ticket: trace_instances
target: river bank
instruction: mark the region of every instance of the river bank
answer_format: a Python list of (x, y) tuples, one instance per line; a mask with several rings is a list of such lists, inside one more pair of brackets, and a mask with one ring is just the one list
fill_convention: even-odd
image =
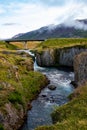
[[(65, 71), (63, 71), (63, 67), (61, 71), (59, 69), (55, 68), (46, 68), (37, 66), (36, 62), (34, 65), (35, 72), (36, 71), (38, 71), (42, 73), (43, 74), (45, 74), (50, 81), (50, 84), (45, 88), (44, 88), (38, 96), (38, 98), (32, 102), (32, 109), (29, 111), (28, 112), (27, 119), (24, 125), (21, 129), (22, 130), (32, 130), (36, 128), (38, 126), (45, 125), (49, 125), (47, 124), (51, 125), (52, 124), (52, 120), (50, 115), (53, 111), (56, 106), (60, 106), (68, 102), (69, 101), (67, 97), (70, 93), (72, 93), (74, 88), (73, 87), (70, 83), (72, 79), (73, 81), (74, 76), (73, 72), (72, 72), (68, 70), (68, 73), (67, 70)], [(55, 90), (50, 90), (49, 87), (50, 86), (52, 85), (56, 87)]]
[[(15, 51), (8, 48), (5, 45), (5, 43), (1, 43), (0, 46), (2, 48), (3, 46), (3, 50), (1, 48), (0, 56), (0, 129), (5, 130), (15, 130), (17, 129), (23, 124), (24, 118), (27, 112), (27, 110), (31, 108), (30, 102), (34, 99), (35, 99), (37, 95), (41, 90), (44, 87), (48, 84), (48, 80), (47, 80), (46, 76), (45, 76), (38, 72), (34, 72), (33, 69), (33, 61), (29, 54), (23, 53), (19, 54)], [(11, 47), (12, 47), (14, 48), (15, 47), (11, 45)], [(7, 50), (5, 49), (7, 48)], [(9, 45), (10, 47), (10, 44)]]

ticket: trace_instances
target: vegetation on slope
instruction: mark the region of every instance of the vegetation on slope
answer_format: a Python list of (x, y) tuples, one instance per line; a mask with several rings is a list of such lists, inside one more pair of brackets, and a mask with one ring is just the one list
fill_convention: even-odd
[(55, 39), (49, 39), (41, 43), (37, 49), (37, 50), (41, 50), (49, 48), (59, 48), (70, 47), (78, 45), (79, 47), (79, 45), (82, 46), (87, 47), (87, 39), (83, 38), (59, 38)]
[[(27, 49), (34, 49), (39, 46), (39, 44), (42, 42), (38, 41), (28, 41), (26, 47), (27, 45)], [(24, 43), (22, 42), (11, 42), (11, 46), (12, 45), (16, 46), (21, 49), (25, 49)]]
[[(9, 54), (11, 55), (0, 54), (0, 106), (5, 105), (3, 104), (9, 100), (13, 103), (18, 102), (20, 103), (25, 102), (22, 100), (26, 100), (21, 96), (24, 96), (28, 98), (28, 100), (25, 101), (28, 101), (30, 99), (32, 99), (32, 95), (36, 93), (35, 92), (39, 90), (40, 85), (42, 84), (42, 79), (43, 81), (44, 76), (43, 76), (37, 72), (31, 72), (29, 71), (29, 66), (32, 66), (33, 66), (32, 59), (22, 58), (21, 56), (17, 56), (16, 54), (16, 56)], [(3, 94), (4, 92), (5, 94), (5, 95)], [(40, 82), (39, 80), (40, 78)], [(2, 99), (3, 97), (3, 101)], [(33, 67), (30, 67), (31, 68)]]
[(37, 130), (86, 130), (87, 128), (87, 83), (86, 85), (79, 87), (75, 90), (75, 91), (71, 96), (72, 100), (68, 103), (62, 106), (57, 108), (52, 114), (51, 116), (52, 116), (53, 121), (54, 125), (50, 126), (43, 126), (36, 129)]
[[(0, 51), (1, 50), (0, 55), (0, 129), (3, 130), (3, 124), (6, 123), (6, 122), (3, 122), (7, 119), (7, 124), (11, 125), (10, 126), (10, 127), (14, 127), (16, 130), (15, 126), (17, 127), (17, 125), (13, 126), (15, 125), (14, 120), (12, 125), (12, 123), (10, 123), (10, 120), (14, 119), (15, 121), (15, 117), (20, 116), (21, 111), (23, 108), (23, 113), (25, 114), (27, 110), (27, 109), (31, 107), (29, 102), (35, 98), (40, 91), (48, 82), (45, 76), (38, 72), (34, 72), (33, 69), (33, 62), (30, 56), (26, 54), (17, 54), (14, 50), (14, 54), (13, 52), (10, 52), (13, 51), (9, 49), (10, 51), (6, 50), (6, 52), (3, 52), (3, 50), (7, 48), (3, 42), (0, 45)], [(9, 111), (11, 107), (13, 108), (10, 110), (14, 110), (13, 112), (15, 111), (16, 114), (20, 114), (13, 117), (12, 116), (13, 114), (7, 112)], [(7, 108), (7, 103), (9, 107), (9, 110)], [(10, 128), (5, 127), (6, 130)], [(11, 117), (9, 114), (12, 114)], [(17, 110), (18, 113), (16, 113)], [(10, 48), (9, 46), (8, 48)], [(3, 48), (2, 50), (1, 48)], [(13, 49), (12, 47), (11, 49)], [(18, 117), (17, 119), (19, 119)], [(9, 121), (8, 119), (9, 118)], [(1, 120), (2, 119), (4, 120)], [(18, 124), (18, 121), (17, 122)]]
[(15, 45), (13, 45), (9, 43), (9, 44), (3, 41), (0, 41), (0, 51), (5, 50), (13, 50), (20, 49)]

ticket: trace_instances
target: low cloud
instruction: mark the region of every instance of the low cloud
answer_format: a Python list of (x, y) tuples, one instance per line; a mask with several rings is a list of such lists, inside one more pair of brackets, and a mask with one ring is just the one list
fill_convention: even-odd
[(74, 20), (70, 22), (68, 21), (67, 21), (63, 24), (65, 24), (65, 26), (69, 27), (73, 27), (77, 29), (80, 29), (87, 30), (87, 24), (85, 24), (85, 23), (78, 20)]

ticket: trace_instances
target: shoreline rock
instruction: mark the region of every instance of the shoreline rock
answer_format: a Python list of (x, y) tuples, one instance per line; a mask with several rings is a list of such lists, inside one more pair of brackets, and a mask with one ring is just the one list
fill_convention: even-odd
[(56, 88), (56, 86), (51, 84), (47, 86), (49, 87), (48, 88), (51, 90), (55, 90)]
[(74, 87), (75, 88), (79, 87), (78, 86), (76, 81), (71, 81), (70, 85), (71, 83)]
[(82, 52), (87, 51), (87, 50), (84, 46), (76, 45), (77, 46), (69, 47), (52, 49), (53, 48), (49, 49), (43, 50), (40, 52), (37, 51), (36, 56), (36, 61), (39, 66), (44, 67), (53, 67), (57, 66), (55, 67), (62, 66), (73, 67), (73, 65), (74, 57)]
[(80, 86), (86, 82), (87, 80), (87, 52), (83, 52), (83, 53), (78, 54), (80, 55), (75, 56), (74, 61), (74, 68), (75, 78), (75, 82), (76, 82), (78, 86)]

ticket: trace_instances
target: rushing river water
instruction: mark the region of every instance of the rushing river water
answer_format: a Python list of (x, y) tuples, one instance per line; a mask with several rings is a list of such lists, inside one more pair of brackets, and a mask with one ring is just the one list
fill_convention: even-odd
[(37, 99), (32, 102), (32, 108), (29, 112), (28, 110), (27, 119), (22, 129), (20, 130), (34, 130), (34, 128), (35, 128), (42, 125), (48, 125), (52, 124), (52, 120), (50, 115), (57, 105), (58, 106), (62, 105), (68, 102), (68, 100), (67, 96), (71, 93), (72, 93), (73, 89), (73, 87), (70, 83), (72, 79), (73, 81), (74, 76), (73, 72), (60, 70), (55, 68), (45, 68), (37, 66), (36, 61), (34, 64), (34, 71), (38, 71), (46, 75), (50, 81), (50, 84), (54, 85), (55, 87), (56, 85), (56, 89), (54, 90), (50, 90), (48, 87), (48, 86), (42, 90)]

